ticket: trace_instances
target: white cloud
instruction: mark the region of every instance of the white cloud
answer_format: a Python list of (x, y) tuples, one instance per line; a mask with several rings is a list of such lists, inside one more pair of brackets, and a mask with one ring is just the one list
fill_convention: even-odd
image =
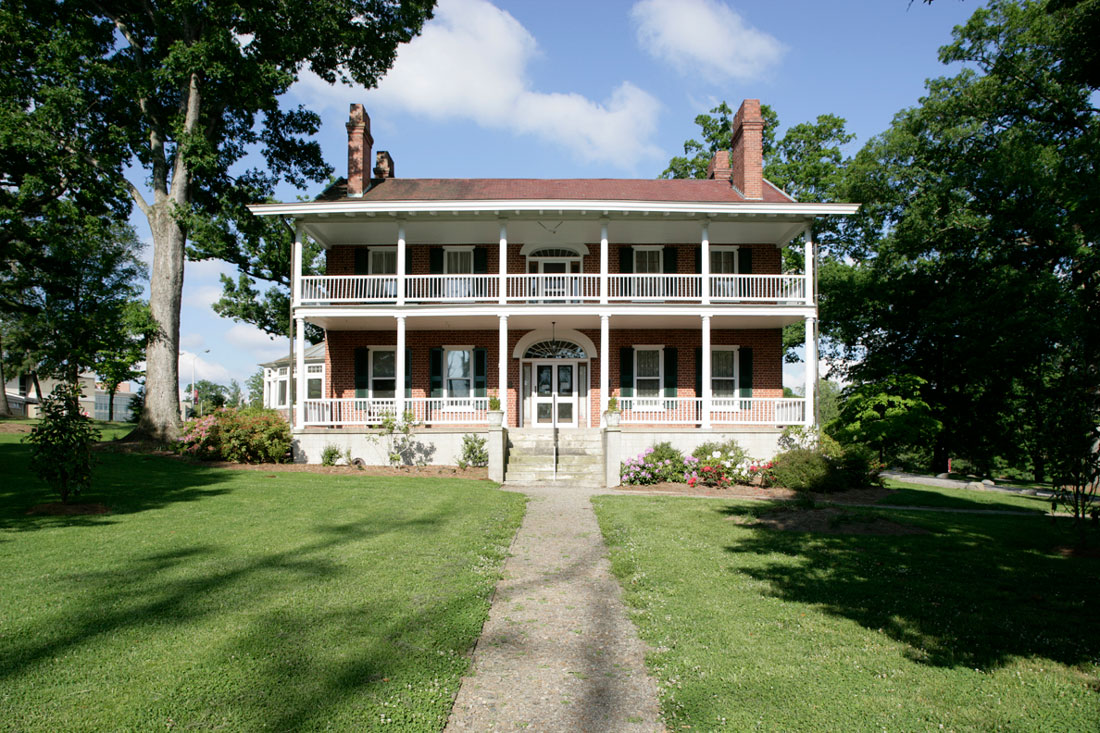
[(209, 308), (222, 296), (223, 288), (219, 285), (197, 285), (187, 287), (183, 299), (183, 303), (190, 306), (202, 308)]
[(289, 341), (286, 337), (273, 338), (265, 332), (251, 325), (238, 323), (232, 326), (225, 334), (225, 341), (234, 344), (236, 348), (243, 350), (251, 354), (257, 364), (273, 360), (289, 354)]
[(670, 63), (683, 74), (700, 74), (716, 84), (731, 79), (746, 81), (760, 78), (778, 63), (786, 49), (775, 37), (748, 25), (740, 15), (724, 3), (713, 0), (639, 0), (631, 10), (631, 17), (636, 25), (637, 39), (642, 48), (656, 58)]
[(180, 348), (197, 349), (203, 346), (205, 342), (203, 334), (192, 332), (181, 336), (180, 341)]
[[(567, 148), (583, 159), (613, 163), (627, 169), (635, 167), (640, 159), (661, 157), (661, 152), (651, 141), (660, 104), (653, 96), (629, 82), (623, 82), (601, 103), (575, 93), (547, 93), (531, 89), (526, 66), (539, 51), (534, 36), (510, 14), (483, 0), (443, 0), (437, 8), (435, 18), (424, 26), (422, 34), (400, 49), (394, 66), (371, 95), (371, 100), (433, 119), (469, 119), (484, 127), (532, 135)], [(294, 91), (308, 98), (311, 105), (346, 108), (348, 102), (361, 101), (363, 92), (359, 87), (333, 87), (307, 71)]]
[(196, 381), (206, 380), (227, 385), (231, 377), (230, 371), (219, 363), (203, 358), (202, 354), (182, 350), (179, 355), (178, 370), (181, 386), (192, 382), (192, 373)]

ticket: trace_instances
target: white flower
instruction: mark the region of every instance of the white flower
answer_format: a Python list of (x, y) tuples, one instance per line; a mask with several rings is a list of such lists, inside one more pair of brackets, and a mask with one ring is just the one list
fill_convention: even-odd
[(711, 456), (711, 457), (716, 459), (721, 458), (722, 455), (720, 451), (714, 451)]

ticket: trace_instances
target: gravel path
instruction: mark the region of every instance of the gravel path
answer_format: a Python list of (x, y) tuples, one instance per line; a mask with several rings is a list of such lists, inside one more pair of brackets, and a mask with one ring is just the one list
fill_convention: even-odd
[(661, 731), (656, 683), (644, 671), (644, 647), (625, 611), (590, 501), (595, 489), (547, 484), (513, 488), (530, 496), (527, 513), (513, 545), (474, 656), (471, 673), (464, 678), (445, 731)]

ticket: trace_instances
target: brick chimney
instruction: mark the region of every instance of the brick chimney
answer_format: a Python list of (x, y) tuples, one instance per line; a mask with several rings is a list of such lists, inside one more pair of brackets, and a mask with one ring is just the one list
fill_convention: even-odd
[(395, 177), (394, 161), (387, 151), (378, 151), (376, 155), (376, 164), (374, 170), (374, 177), (382, 179), (391, 178)]
[(707, 179), (721, 180), (729, 182), (731, 179), (732, 172), (730, 164), (730, 153), (726, 150), (720, 150), (715, 153), (708, 166), (707, 173)]
[(350, 104), (349, 122), (346, 125), (348, 136), (348, 151), (347, 196), (352, 197), (361, 197), (369, 187), (369, 161), (371, 157), (373, 142), (370, 130), (370, 119), (361, 104)]
[(743, 195), (747, 200), (763, 200), (762, 153), (762, 135), (764, 124), (759, 99), (745, 99), (733, 119), (732, 128), (732, 138), (731, 173), (732, 183)]

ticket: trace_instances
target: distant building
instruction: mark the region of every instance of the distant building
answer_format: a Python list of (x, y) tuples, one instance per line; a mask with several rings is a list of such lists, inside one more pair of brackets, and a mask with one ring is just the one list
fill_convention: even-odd
[[(7, 381), (5, 385), (9, 406), (14, 414), (31, 418), (41, 417), (41, 402), (44, 397), (51, 395), (61, 380), (45, 377), (39, 377), (40, 394), (36, 391), (33, 377), (29, 374), (21, 374)], [(81, 405), (84, 413), (97, 420), (107, 420), (109, 413), (109, 394), (90, 372), (79, 377), (82, 393)], [(116, 420), (124, 420), (129, 418), (130, 402), (137, 394), (130, 392), (129, 383), (120, 385), (114, 399), (114, 416)]]
[[(289, 380), (294, 374), (289, 355), (273, 361), (261, 364), (264, 373), (263, 390), (263, 407), (280, 410), (287, 414), (289, 410)], [(306, 374), (305, 386), (307, 399), (320, 399), (324, 396), (326, 387), (325, 342), (307, 347), (304, 352), (304, 359)]]

